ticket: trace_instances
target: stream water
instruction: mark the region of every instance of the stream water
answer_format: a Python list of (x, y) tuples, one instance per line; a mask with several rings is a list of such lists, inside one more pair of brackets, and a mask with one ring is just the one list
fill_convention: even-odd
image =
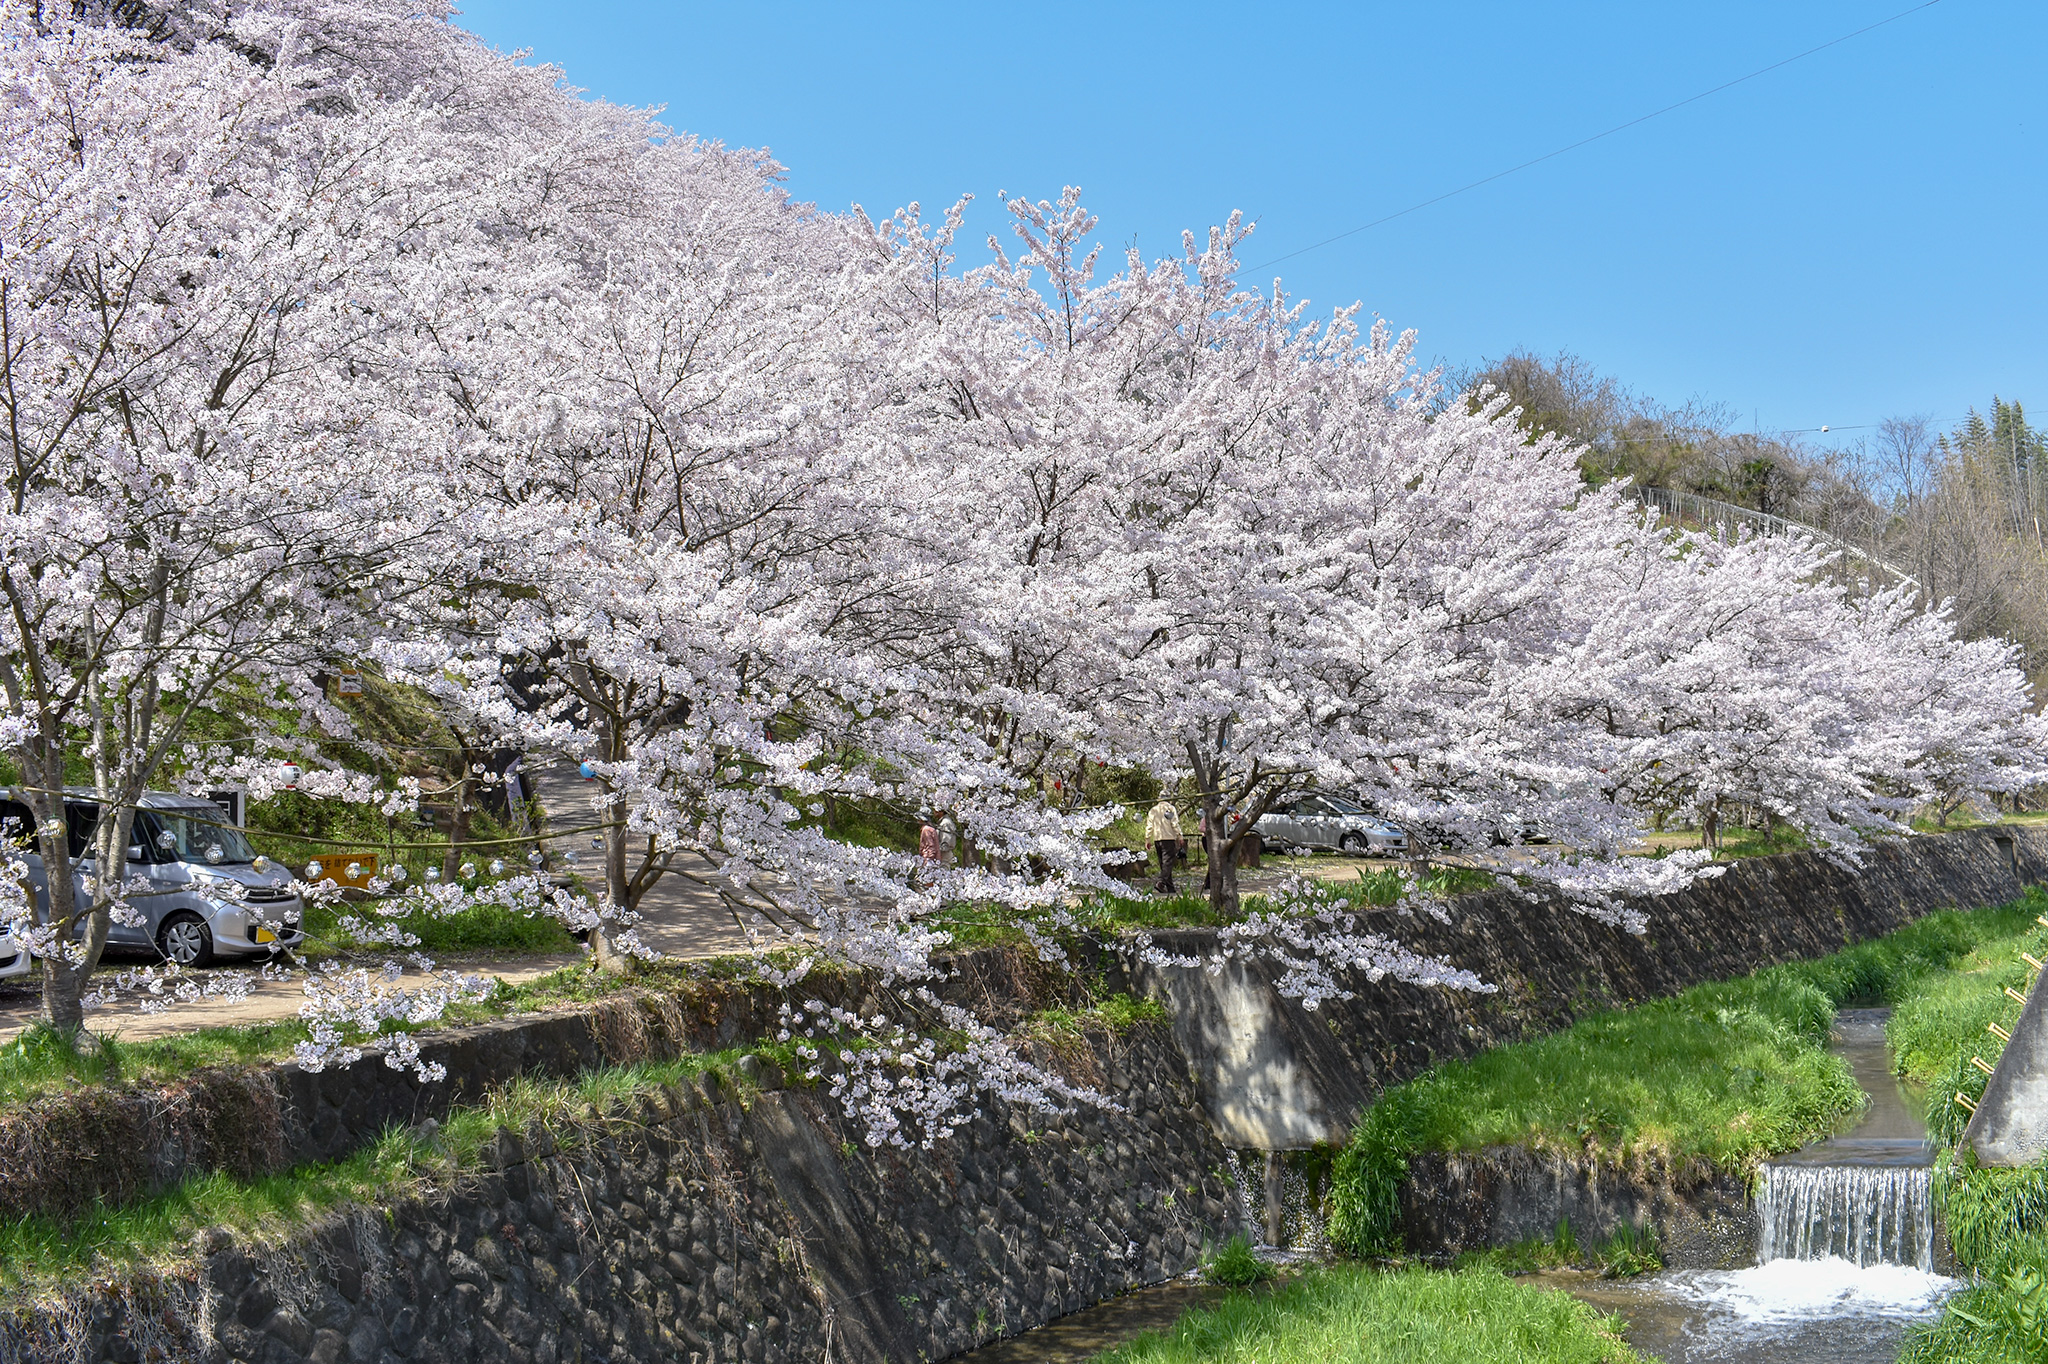
[(1891, 1364), (1910, 1325), (1935, 1315), (1956, 1281), (1935, 1272), (1935, 1233), (1929, 1197), (1930, 1151), (1918, 1099), (1895, 1081), (1885, 1037), (1886, 1010), (1843, 1010), (1838, 1016), (1832, 1048), (1847, 1060), (1872, 1102), (1856, 1129), (1789, 1154), (1764, 1168), (1758, 1193), (1759, 1265), (1737, 1271), (1674, 1271), (1620, 1284), (1571, 1275), (1545, 1276), (1551, 1283), (1627, 1321), (1630, 1344), (1671, 1364), (1719, 1364), (1723, 1361), (1767, 1360), (1787, 1364)]

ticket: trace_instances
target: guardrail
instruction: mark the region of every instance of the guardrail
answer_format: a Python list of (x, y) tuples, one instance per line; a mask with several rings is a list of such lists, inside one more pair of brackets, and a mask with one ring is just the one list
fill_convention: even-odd
[(1657, 509), (1666, 519), (1731, 529), (1739, 525), (1761, 535), (1802, 535), (1870, 566), (1900, 583), (1920, 588), (1918, 581), (1897, 566), (1872, 555), (1856, 545), (1810, 525), (1687, 492), (1655, 487), (1630, 487), (1629, 492), (1639, 502)]

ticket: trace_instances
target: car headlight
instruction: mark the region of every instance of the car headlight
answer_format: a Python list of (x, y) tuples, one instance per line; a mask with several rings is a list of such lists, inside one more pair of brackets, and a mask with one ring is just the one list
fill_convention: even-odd
[(233, 888), (235, 883), (211, 879), (195, 879), (192, 883), (192, 891), (221, 908), (245, 908), (244, 902), (236, 896)]

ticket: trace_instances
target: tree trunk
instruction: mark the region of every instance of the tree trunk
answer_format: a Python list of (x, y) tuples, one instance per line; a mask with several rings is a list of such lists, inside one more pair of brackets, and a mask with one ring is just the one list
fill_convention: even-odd
[(1221, 764), (1206, 762), (1197, 745), (1189, 740), (1186, 747), (1196, 782), (1205, 853), (1208, 860), (1207, 897), (1212, 913), (1222, 920), (1231, 922), (1239, 915), (1241, 906), (1234, 855), (1235, 841), (1227, 836), (1219, 797)]
[[(37, 740), (29, 760), (22, 763), (26, 795), (37, 825), (35, 841), (43, 863), (47, 905), (46, 923), (54, 927), (59, 947), (69, 947), (80, 915), (73, 877), (63, 791), (64, 776), (61, 741), (47, 729)], [(61, 956), (42, 956), (44, 1019), (53, 1030), (75, 1044), (84, 1024), (82, 998), (89, 967), (63, 960)]]
[[(619, 911), (635, 909), (637, 900), (627, 866), (628, 855), (627, 812), (622, 795), (615, 791), (609, 779), (599, 779), (606, 802), (600, 816), (603, 825), (605, 900)], [(611, 923), (601, 921), (592, 931), (589, 938), (593, 967), (608, 972), (623, 972), (629, 959), (614, 946)], [(611, 719), (601, 730), (602, 755), (607, 762), (624, 761), (626, 745), (619, 720)]]
[(1208, 859), (1208, 895), (1211, 912), (1224, 921), (1234, 920), (1240, 912), (1241, 904), (1235, 855), (1237, 840), (1223, 836), (1220, 814), (1210, 797), (1204, 796), (1207, 829), (1204, 838), (1205, 853)]
[(457, 880), (463, 849), (468, 840), (471, 820), (471, 777), (465, 748), (463, 755), (463, 767), (454, 789), (454, 804), (451, 814), (450, 841), (442, 866), (442, 877), (445, 883)]

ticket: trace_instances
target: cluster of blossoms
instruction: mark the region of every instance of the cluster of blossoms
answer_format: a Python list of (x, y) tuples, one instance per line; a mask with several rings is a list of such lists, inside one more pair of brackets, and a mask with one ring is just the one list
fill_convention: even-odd
[[(1901, 588), (1871, 588), (1804, 540), (1727, 541), (1665, 526), (1614, 488), (1586, 488), (1570, 447), (1526, 439), (1499, 398), (1447, 393), (1404, 335), (1239, 282), (1237, 216), (1155, 261), (1131, 251), (1107, 270), (1079, 193), (1007, 203), (1015, 241), (964, 267), (955, 248), (968, 210), (830, 213), (788, 198), (776, 163), (574, 94), (556, 71), (485, 49), (435, 6), (385, 0), (188, 0), (130, 28), (135, 7), (0, 0), (0, 333), (0, 477), (0, 740), (35, 816), (48, 903), (0, 876), (0, 910), (38, 944), (52, 1022), (77, 1027), (122, 896), (133, 809), (148, 788), (227, 781), (405, 812), (422, 791), (325, 762), (308, 734), (361, 740), (321, 677), (365, 666), (429, 699), (468, 747), (585, 763), (599, 845), (587, 895), (532, 875), (412, 887), (387, 879), (338, 911), (359, 940), (417, 947), (403, 920), (490, 904), (585, 932), (598, 966), (645, 953), (634, 928), (648, 887), (677, 876), (714, 891), (792, 988), (821, 963), (860, 968), (909, 998), (930, 979), (951, 904), (1007, 919), (1053, 962), (1078, 898), (1110, 887), (1094, 838), (1118, 812), (1081, 796), (1089, 771), (1139, 769), (1190, 793), (1211, 851), (1213, 901), (1237, 917), (1234, 841), (1275, 803), (1316, 786), (1362, 794), (1440, 857), (1548, 835), (1514, 870), (1581, 911), (1640, 928), (1640, 898), (1711, 870), (1703, 854), (1633, 857), (1651, 823), (1760, 809), (1848, 859), (1932, 801), (1944, 809), (2039, 782), (2048, 742), (2010, 647), (1958, 639), (1945, 614)], [(840, 1095), (889, 1139), (935, 1140), (979, 1091), (1057, 1105), (1073, 1095), (972, 1020), (932, 1005), (920, 1026), (827, 1016), (870, 1044), (841, 1048)], [(1481, 989), (1455, 966), (1414, 955), (1302, 886), (1223, 935), (1223, 952), (1268, 957), (1304, 1002), (1343, 997), (1351, 973)], [(424, 1022), (482, 987), (426, 974), (308, 973), (309, 1066), (353, 1060), (389, 1020)], [(834, 835), (845, 809), (947, 823), (955, 854), (937, 862)], [(105, 885), (73, 883), (59, 793), (81, 755), (103, 818), (89, 851)], [(180, 999), (193, 981), (145, 971), (111, 986)], [(246, 731), (231, 744), (202, 738), (224, 710)], [(464, 757), (465, 790), (498, 776)]]
[(789, 1046), (805, 1065), (804, 1078), (827, 1085), (848, 1116), (864, 1124), (868, 1145), (931, 1149), (978, 1109), (973, 1100), (982, 1095), (1040, 1113), (1065, 1114), (1082, 1102), (1115, 1110), (1120, 1106), (1086, 1086), (1076, 1085), (1034, 1063), (1007, 1037), (967, 1012), (921, 987), (907, 993), (904, 1001), (927, 1018), (926, 1026), (912, 1026), (881, 1013), (868, 1016), (810, 999), (799, 1009), (782, 1006), (777, 1040)]
[[(1438, 958), (1422, 957), (1382, 934), (1363, 929), (1357, 906), (1325, 882), (1297, 875), (1288, 878), (1268, 896), (1265, 906), (1218, 930), (1216, 951), (1204, 956), (1171, 953), (1147, 938), (1136, 944), (1134, 956), (1144, 964), (1221, 972), (1231, 963), (1257, 959), (1271, 970), (1278, 992), (1314, 1012), (1328, 999), (1347, 1000), (1356, 996), (1346, 981), (1361, 978), (1374, 984), (1389, 976), (1405, 982), (1478, 993), (1494, 993), (1497, 987)], [(1442, 909), (1425, 900), (1422, 908), (1446, 919)]]

